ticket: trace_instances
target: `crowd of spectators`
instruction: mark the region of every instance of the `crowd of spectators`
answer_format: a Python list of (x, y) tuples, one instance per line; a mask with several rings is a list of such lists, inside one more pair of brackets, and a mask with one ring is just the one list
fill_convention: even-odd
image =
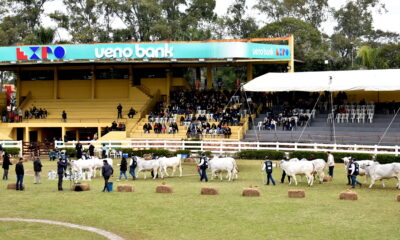
[(104, 135), (112, 131), (124, 131), (126, 130), (126, 126), (125, 123), (122, 122), (118, 123), (115, 121), (114, 120), (111, 124), (111, 127), (107, 126), (105, 127), (103, 135)]
[(154, 129), (154, 133), (159, 134), (164, 134), (168, 133), (169, 134), (173, 134), (178, 133), (179, 129), (179, 128), (176, 122), (168, 123), (170, 124), (163, 123), (159, 123), (155, 122), (153, 126), (149, 123), (145, 123), (143, 126), (143, 129), (144, 133), (148, 134), (149, 133)]
[(32, 106), (29, 110), (27, 109), (25, 110), (24, 115), (24, 119), (33, 119), (31, 118), (39, 119), (43, 119), (47, 118), (48, 113), (46, 109), (44, 108), (37, 108), (36, 106)]

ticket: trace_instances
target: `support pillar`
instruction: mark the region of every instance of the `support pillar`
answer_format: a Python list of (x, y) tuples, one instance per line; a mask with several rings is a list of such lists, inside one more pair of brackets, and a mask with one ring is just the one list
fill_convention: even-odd
[(92, 75), (91, 82), (91, 98), (92, 100), (95, 99), (96, 96), (95, 95), (96, 78), (95, 71), (95, 67), (93, 64), (91, 70)]
[(24, 141), (26, 142), (30, 142), (29, 129), (29, 127), (25, 127), (24, 137)]
[(53, 90), (53, 97), (54, 99), (58, 99), (58, 68), (56, 67), (54, 67), (54, 75)]
[(212, 89), (213, 87), (213, 78), (212, 65), (208, 64), (207, 67), (207, 89)]
[[(133, 68), (133, 66), (131, 65), (129, 65), (129, 77), (127, 89), (128, 89), (128, 99), (132, 98), (131, 97), (131, 92), (130, 90), (132, 86), (133, 88), (134, 84)], [(99, 136), (100, 138), (100, 133)]]
[(101, 137), (101, 127), (99, 126), (97, 131), (99, 132), (97, 132), (98, 138), (97, 140), (99, 140)]
[(166, 97), (167, 95), (167, 104), (171, 103), (170, 102), (170, 91), (172, 79), (172, 74), (171, 69), (167, 69), (166, 72), (167, 70), (166, 75), (167, 79), (166, 83), (167, 85), (166, 87), (167, 93)]
[(76, 137), (76, 141), (79, 141), (79, 129), (78, 127), (75, 131)]
[(251, 81), (253, 78), (253, 64), (249, 63), (247, 65), (247, 82)]
[(65, 136), (66, 134), (66, 129), (67, 128), (63, 127), (62, 127), (61, 131), (62, 129), (61, 137), (64, 142), (66, 142)]
[(288, 72), (294, 72), (294, 36), (292, 35), (289, 36), (289, 41), (288, 41), (290, 48), (290, 60), (288, 64)]

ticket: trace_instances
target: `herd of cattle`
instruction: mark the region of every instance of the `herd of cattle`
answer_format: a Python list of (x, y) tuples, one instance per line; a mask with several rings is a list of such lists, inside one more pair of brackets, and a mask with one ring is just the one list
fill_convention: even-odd
[[(289, 160), (281, 160), (278, 164), (287, 175), (291, 177), (289, 184), (292, 184), (292, 178), (297, 186), (298, 183), (296, 177), (298, 175), (306, 177), (308, 185), (312, 186), (315, 178), (318, 177), (319, 182), (322, 183), (325, 175), (326, 164), (325, 160), (321, 159), (310, 160), (293, 158)], [(385, 187), (383, 179), (397, 178), (397, 183), (396, 187), (400, 190), (400, 163), (380, 164), (378, 162), (370, 160), (362, 160), (357, 162), (359, 166), (359, 176), (366, 176), (366, 181), (370, 179), (369, 189), (374, 185), (376, 181), (381, 181), (384, 188)], [(182, 177), (182, 160), (180, 155), (173, 157), (163, 157), (151, 160), (146, 160), (140, 157), (136, 157), (137, 161), (137, 177), (141, 172), (145, 180), (147, 176), (146, 172), (153, 172), (153, 179), (157, 178), (158, 174), (162, 178), (171, 176), (167, 173), (167, 169), (172, 168), (172, 177), (179, 168), (179, 176)], [(218, 176), (222, 182), (222, 173), (227, 173), (226, 178), (230, 181), (238, 178), (239, 169), (234, 158), (228, 157), (215, 157), (208, 160), (208, 165), (213, 179)], [(91, 177), (96, 177), (96, 173), (103, 165), (103, 159), (99, 159), (95, 157), (87, 160), (82, 159), (70, 161), (71, 168), (79, 176), (87, 176), (85, 180), (90, 180)], [(349, 158), (343, 157), (346, 174), (349, 166)], [(107, 162), (112, 166), (114, 161), (110, 158), (106, 158)]]

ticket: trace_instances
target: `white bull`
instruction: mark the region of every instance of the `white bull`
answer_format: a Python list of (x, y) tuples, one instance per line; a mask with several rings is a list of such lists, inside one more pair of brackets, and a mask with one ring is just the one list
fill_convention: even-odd
[(212, 179), (213, 177), (214, 179), (219, 172), (220, 179), (222, 182), (222, 172), (227, 172), (227, 176), (228, 180), (229, 181), (233, 180), (236, 176), (236, 180), (238, 178), (237, 174), (238, 172), (238, 168), (235, 159), (234, 159), (230, 157), (222, 158), (214, 157), (213, 159), (209, 160), (209, 164), (210, 170), (212, 174)]
[(169, 176), (167, 172), (167, 168), (172, 168), (172, 176), (174, 176), (174, 174), (177, 168), (179, 168), (180, 173), (180, 177), (182, 177), (182, 172), (181, 157), (179, 154), (178, 156), (169, 158), (163, 157), (159, 159), (160, 165), (160, 171), (161, 171), (167, 176)]
[(381, 180), (382, 182), (383, 187), (386, 187), (385, 186), (382, 180), (384, 179), (397, 178), (397, 182), (396, 186), (399, 190), (400, 188), (400, 163), (380, 164), (378, 162), (374, 162), (371, 164), (366, 166), (365, 170), (371, 179), (371, 183), (369, 187), (370, 189), (374, 185), (377, 180)]
[(286, 161), (282, 160), (280, 164), (280, 167), (285, 171), (287, 175), (291, 177), (291, 179), (289, 183), (289, 186), (292, 182), (293, 178), (295, 182), (295, 186), (297, 183), (296, 175), (304, 175), (306, 176), (308, 185), (311, 186), (313, 185), (313, 180), (314, 180), (313, 176), (314, 168), (313, 163), (310, 161)]
[(93, 176), (93, 174), (94, 170), (95, 172), (94, 161), (90, 160), (84, 160), (81, 159), (77, 160), (72, 160), (71, 162), (71, 166), (74, 171), (77, 171), (80, 176), (84, 175), (83, 174), (83, 171), (86, 170), (89, 172), (88, 180), (90, 180), (91, 176)]
[(93, 158), (85, 161), (93, 161), (94, 166), (93, 177), (96, 177), (96, 173), (99, 168), (100, 172), (100, 176), (101, 174), (101, 170), (103, 166), (104, 165), (103, 160), (106, 160), (110, 166), (113, 166), (113, 160), (111, 158), (99, 159), (96, 157)]
[(138, 177), (140, 172), (143, 172), (144, 176), (144, 178), (145, 180), (147, 176), (146, 172), (149, 171), (153, 171), (154, 176), (153, 179), (154, 179), (157, 177), (159, 170), (162, 178), (164, 177), (163, 173), (160, 168), (160, 161), (158, 160), (144, 160), (144, 159), (140, 157), (136, 157), (137, 159), (137, 171)]
[(316, 159), (311, 161), (313, 165), (314, 168), (313, 175), (318, 175), (319, 179), (319, 182), (322, 183), (323, 181), (324, 175), (325, 175), (324, 171), (326, 166), (326, 164), (325, 160), (321, 159)]
[[(368, 173), (367, 175), (365, 169), (367, 168), (365, 167), (374, 163), (374, 161), (370, 160), (357, 160), (359, 161), (355, 161), (359, 166), (359, 176), (365, 176), (366, 178), (364, 182), (365, 183), (366, 183), (369, 177), (370, 177)], [(343, 157), (342, 159), (344, 163), (346, 173), (347, 175), (350, 160), (349, 157)]]

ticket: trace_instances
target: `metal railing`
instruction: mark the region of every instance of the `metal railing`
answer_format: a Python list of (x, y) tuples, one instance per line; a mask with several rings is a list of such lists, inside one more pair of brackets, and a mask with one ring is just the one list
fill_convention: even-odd
[[(157, 149), (180, 150), (191, 150), (192, 152), (207, 151), (220, 154), (229, 153), (235, 153), (244, 150), (259, 150), (296, 151), (337, 152), (358, 153), (381, 154), (386, 154), (399, 155), (399, 146), (357, 145), (325, 144), (311, 143), (295, 143), (273, 142), (255, 142), (233, 141), (203, 141), (157, 140), (143, 140), (121, 141), (103, 141), (82, 141), (80, 142), (86, 150), (91, 142), (97, 149), (101, 148), (104, 143), (108, 149), (123, 148), (128, 148), (136, 150), (145, 149)], [(76, 141), (63, 142), (61, 141), (55, 141), (55, 148), (75, 148)]]

